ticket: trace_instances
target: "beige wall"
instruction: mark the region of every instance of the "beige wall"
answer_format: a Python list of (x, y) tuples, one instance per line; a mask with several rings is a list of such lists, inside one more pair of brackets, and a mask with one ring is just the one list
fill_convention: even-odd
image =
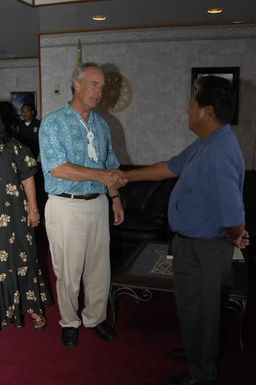
[(240, 92), (239, 125), (234, 127), (240, 142), (248, 169), (256, 167), (255, 153), (256, 143), (256, 111), (255, 106), (256, 88), (256, 27), (233, 26), (235, 27), (219, 27), (162, 29), (84, 33), (40, 36), (41, 63), (42, 109), (43, 116), (59, 107), (71, 98), (70, 79), (73, 68), (76, 64), (78, 39), (81, 39), (83, 48), (83, 61), (94, 61), (101, 65), (110, 64), (118, 68), (130, 81), (133, 91), (132, 103), (123, 111), (107, 116), (110, 125), (115, 150), (121, 163), (146, 164), (168, 158), (181, 150), (194, 139), (194, 135), (189, 131), (186, 111), (190, 96), (191, 78), (191, 67), (240, 66)]

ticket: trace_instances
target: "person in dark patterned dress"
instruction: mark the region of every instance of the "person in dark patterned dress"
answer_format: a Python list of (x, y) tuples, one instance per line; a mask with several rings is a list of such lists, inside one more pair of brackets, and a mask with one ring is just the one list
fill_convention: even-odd
[(36, 199), (36, 192), (34, 180), (34, 175), (36, 171), (36, 162), (28, 149), (15, 139), (9, 136), (1, 120), (0, 121), (0, 330), (11, 323), (18, 327), (22, 327), (25, 314), (31, 315), (35, 329), (43, 329), (46, 325), (46, 319), (44, 313), (44, 307), (52, 302), (44, 282), (38, 263), (36, 256), (36, 247), (34, 237), (34, 227), (38, 226), (40, 219)]

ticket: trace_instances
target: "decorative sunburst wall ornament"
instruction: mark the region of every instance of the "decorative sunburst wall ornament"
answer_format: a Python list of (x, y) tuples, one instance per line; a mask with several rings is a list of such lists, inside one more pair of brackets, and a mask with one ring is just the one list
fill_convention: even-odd
[(131, 103), (132, 97), (132, 87), (129, 81), (126, 76), (122, 74), (117, 71), (106, 71), (105, 74), (105, 85), (100, 105), (104, 110), (113, 113), (119, 112), (123, 110)]

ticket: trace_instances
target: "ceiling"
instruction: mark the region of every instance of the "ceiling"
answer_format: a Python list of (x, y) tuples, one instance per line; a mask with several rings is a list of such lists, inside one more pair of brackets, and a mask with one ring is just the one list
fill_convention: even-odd
[[(235, 23), (256, 23), (256, 0), (174, 0), (97, 0), (77, 1), (72, 4), (64, 4), (34, 7), (25, 4), (18, 0), (0, 0), (0, 59), (38, 56), (38, 33), (56, 33), (114, 29), (129, 28), (205, 25), (215, 25)], [(221, 15), (209, 15), (206, 10), (211, 7), (220, 7), (225, 9)], [(94, 14), (107, 15), (107, 20), (103, 22), (96, 22), (91, 19)]]

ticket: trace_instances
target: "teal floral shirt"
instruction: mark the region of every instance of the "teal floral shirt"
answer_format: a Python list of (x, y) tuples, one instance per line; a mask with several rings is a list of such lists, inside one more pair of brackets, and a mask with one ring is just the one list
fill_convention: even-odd
[[(40, 154), (45, 181), (45, 190), (50, 194), (70, 193), (75, 194), (106, 193), (105, 186), (99, 182), (95, 181), (74, 181), (58, 178), (51, 176), (51, 170), (67, 162), (86, 167), (104, 169), (119, 168), (119, 163), (117, 160), (112, 148), (111, 138), (108, 126), (105, 120), (95, 111), (91, 111), (85, 127), (82, 118), (68, 103), (64, 107), (48, 115), (42, 120), (39, 132)], [(88, 130), (94, 134), (93, 144), (97, 156), (97, 160), (90, 159), (88, 155), (88, 141), (87, 136)]]

